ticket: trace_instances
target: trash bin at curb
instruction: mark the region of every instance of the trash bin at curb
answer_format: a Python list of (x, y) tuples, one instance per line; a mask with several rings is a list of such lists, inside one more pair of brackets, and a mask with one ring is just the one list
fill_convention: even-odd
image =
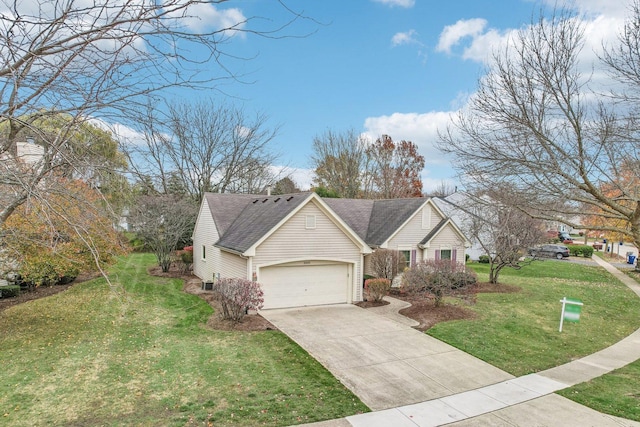
[(635, 255), (631, 254), (632, 255), (628, 255), (627, 262), (629, 264), (633, 265), (635, 263), (636, 257)]

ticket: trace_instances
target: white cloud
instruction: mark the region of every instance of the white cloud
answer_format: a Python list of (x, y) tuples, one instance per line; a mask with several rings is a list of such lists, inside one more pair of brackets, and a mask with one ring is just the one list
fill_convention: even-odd
[[(594, 15), (605, 14), (608, 16), (622, 17), (629, 12), (629, 8), (631, 4), (631, 0), (574, 0), (570, 3), (575, 9), (581, 13)], [(557, 0), (543, 0), (543, 3), (552, 8), (558, 5)]]
[(477, 18), (466, 20), (458, 20), (455, 24), (447, 26), (444, 28), (440, 35), (438, 44), (436, 47), (436, 51), (451, 53), (451, 48), (459, 44), (462, 39), (469, 37), (475, 38), (483, 32), (487, 24), (486, 19)]
[(397, 46), (407, 44), (420, 44), (418, 40), (414, 37), (418, 34), (414, 29), (412, 29), (406, 32), (398, 32), (393, 36), (391, 41), (393, 46)]
[[(474, 18), (466, 20), (459, 20), (455, 24), (444, 27), (440, 35), (436, 51), (452, 54), (454, 47), (460, 46), (459, 54), (463, 59), (484, 63), (497, 48), (515, 40), (515, 35), (520, 30), (516, 28), (506, 29), (487, 28), (488, 22), (482, 18)], [(596, 53), (601, 52), (603, 43), (614, 42), (624, 23), (625, 16), (629, 13), (629, 0), (618, 2), (612, 2), (608, 0), (575, 0), (573, 10), (579, 14), (575, 19), (581, 19), (585, 29), (585, 45), (580, 59), (592, 62), (596, 57)], [(556, 4), (555, 0), (545, 0), (546, 4), (552, 7)]]
[(243, 14), (241, 10), (237, 8), (221, 9), (210, 3), (195, 3), (187, 8), (186, 17), (182, 18), (182, 22), (191, 30), (197, 32), (211, 30), (211, 29), (218, 30), (230, 29), (227, 35), (239, 34), (244, 34), (233, 30), (235, 29), (240, 30), (244, 28), (247, 19)]
[(453, 112), (430, 112), (428, 113), (394, 113), (388, 116), (370, 117), (365, 120), (364, 126), (366, 135), (373, 140), (384, 134), (391, 136), (394, 140), (409, 140), (415, 143), (418, 147), (420, 152), (425, 158), (426, 164), (437, 165), (447, 164), (449, 162), (441, 152), (436, 148), (436, 144), (438, 137), (438, 129), (445, 129)]
[(92, 118), (88, 121), (97, 127), (98, 127), (111, 133), (114, 139), (124, 146), (135, 146), (145, 144), (145, 136), (143, 133), (121, 123), (108, 123), (101, 119), (96, 118)]
[(392, 7), (399, 6), (397, 7), (409, 8), (413, 7), (415, 4), (415, 0), (373, 0), (373, 1)]

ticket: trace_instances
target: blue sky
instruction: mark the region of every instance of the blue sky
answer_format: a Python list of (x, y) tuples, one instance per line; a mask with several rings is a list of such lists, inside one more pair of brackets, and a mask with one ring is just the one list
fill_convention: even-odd
[[(248, 35), (232, 37), (224, 50), (253, 59), (227, 63), (247, 84), (231, 81), (218, 85), (219, 90), (196, 95), (234, 102), (249, 111), (263, 112), (270, 117), (269, 125), (282, 127), (272, 147), (281, 154), (280, 163), (289, 166), (295, 180), (303, 190), (311, 184), (310, 157), (313, 138), (329, 129), (336, 131), (354, 129), (373, 138), (387, 133), (395, 140), (410, 140), (417, 144), (427, 163), (422, 175), (425, 191), (431, 190), (444, 179), (455, 184), (455, 174), (448, 162), (434, 147), (438, 129), (444, 129), (450, 117), (474, 91), (488, 54), (514, 31), (528, 24), (546, 1), (516, 0), (461, 0), (438, 2), (426, 0), (285, 0), (287, 7), (313, 19), (299, 19), (280, 34), (303, 37), (271, 39)], [(624, 0), (577, 0), (572, 2), (587, 24), (587, 57), (600, 47), (601, 40), (613, 38), (622, 24), (628, 2)], [(263, 16), (273, 19), (265, 26), (285, 22), (289, 17), (276, 1), (239, 0), (224, 3), (202, 15), (202, 21), (219, 22), (239, 16)], [(197, 96), (183, 93), (178, 98)]]

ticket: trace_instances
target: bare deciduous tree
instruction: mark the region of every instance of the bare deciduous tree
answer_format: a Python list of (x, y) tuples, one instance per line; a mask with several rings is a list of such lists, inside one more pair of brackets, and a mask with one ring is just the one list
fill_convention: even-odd
[(342, 132), (328, 130), (323, 134), (314, 138), (313, 143), (312, 165), (315, 172), (315, 185), (337, 192), (340, 197), (349, 198), (357, 198), (362, 197), (370, 191), (369, 177), (367, 173), (368, 169), (367, 140), (352, 129)]
[(163, 194), (169, 194), (171, 180), (177, 180), (182, 188), (198, 203), (206, 192), (258, 193), (274, 180), (270, 167), (276, 157), (269, 149), (268, 145), (276, 135), (277, 129), (271, 130), (266, 127), (267, 117), (262, 113), (250, 118), (244, 110), (231, 105), (221, 104), (211, 101), (170, 106), (168, 118), (158, 117), (159, 111), (148, 111), (147, 117), (140, 121), (145, 127), (145, 143), (128, 147), (128, 154), (132, 168), (138, 177), (152, 177), (156, 187)]
[[(549, 18), (544, 18), (521, 30), (508, 46), (493, 55), (487, 74), (480, 80), (478, 89), (468, 106), (455, 117), (453, 126), (441, 135), (440, 149), (454, 155), (457, 168), (467, 179), (466, 188), (485, 189), (504, 184), (514, 190), (509, 201), (534, 217), (584, 228), (581, 219), (584, 212), (595, 212), (603, 218), (612, 219), (604, 229), (627, 237), (640, 247), (640, 188), (628, 182), (638, 182), (640, 169), (634, 168), (634, 180), (625, 179), (622, 167), (630, 161), (636, 165), (640, 157), (635, 120), (625, 120), (626, 110), (615, 110), (625, 105), (604, 102), (608, 100), (589, 89), (589, 65), (579, 61), (584, 42), (584, 29), (580, 20), (566, 12), (559, 11)], [(640, 14), (637, 5), (621, 39), (621, 47), (629, 56), (619, 56), (614, 52), (607, 58), (623, 61), (614, 64), (613, 73), (624, 83), (636, 84), (629, 76), (640, 70), (637, 51), (633, 48), (638, 45)], [(602, 191), (613, 183), (620, 183), (615, 193)], [(626, 78), (620, 69), (628, 66), (630, 70)]]
[(542, 221), (533, 218), (518, 208), (504, 202), (511, 200), (507, 192), (498, 192), (494, 188), (490, 194), (477, 195), (466, 193), (455, 200), (444, 199), (457, 211), (456, 215), (457, 223), (471, 242), (479, 246), (489, 258), (490, 269), (489, 278), (490, 283), (498, 283), (500, 273), (504, 267), (518, 269), (531, 262), (525, 258), (527, 249), (542, 242), (545, 236)]
[(434, 197), (439, 197), (444, 198), (449, 196), (457, 192), (457, 186), (448, 182), (442, 179), (433, 191), (429, 194)]
[(152, 251), (156, 256), (159, 265), (164, 273), (169, 270), (172, 260), (172, 254), (180, 244), (186, 243), (190, 238), (195, 222), (197, 211), (192, 201), (173, 195), (156, 195), (152, 196), (141, 196), (131, 211), (130, 220), (130, 225), (137, 235)]
[[(41, 0), (24, 2), (5, 0), (0, 2), (0, 123), (4, 126), (0, 141), (0, 183), (3, 187), (0, 202), (0, 225), (21, 204), (30, 197), (37, 197), (48, 189), (42, 182), (51, 173), (66, 165), (74, 165), (78, 160), (76, 154), (63, 150), (75, 127), (93, 116), (127, 122), (132, 109), (143, 104), (147, 97), (160, 94), (165, 89), (179, 87), (208, 87), (214, 80), (238, 78), (224, 62), (238, 57), (225, 54), (225, 47), (236, 34), (247, 33), (276, 38), (283, 35), (282, 30), (288, 23), (274, 22), (272, 28), (251, 29), (251, 24), (256, 18), (246, 18), (239, 9), (226, 6), (227, 2), (216, 0), (166, 0), (159, 2), (140, 0), (119, 1), (99, 0), (89, 2), (73, 1), (56, 2)], [(25, 171), (18, 156), (17, 144), (20, 132), (39, 139), (45, 150), (41, 161)], [(65, 113), (70, 119), (53, 133), (36, 125), (40, 118)], [(213, 12), (224, 19), (205, 22), (202, 15)], [(300, 16), (281, 3), (280, 5), (294, 21)]]

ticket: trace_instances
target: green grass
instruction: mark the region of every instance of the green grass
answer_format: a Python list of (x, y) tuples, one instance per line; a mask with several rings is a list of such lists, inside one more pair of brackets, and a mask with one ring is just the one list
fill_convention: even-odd
[(599, 411), (623, 418), (640, 421), (640, 361), (636, 361), (622, 368), (595, 379), (558, 392), (558, 394)]
[(275, 331), (253, 332), (228, 332), (209, 330), (204, 324), (213, 311), (202, 299), (182, 292), (182, 281), (148, 276), (145, 269), (153, 262), (153, 256), (134, 254), (124, 259), (112, 270), (111, 278), (126, 290), (119, 296), (101, 279), (77, 285), (60, 294), (16, 306), (0, 313), (0, 363), (3, 373), (0, 377), (0, 425), (22, 426), (45, 425), (83, 426), (88, 425), (118, 426), (123, 425), (166, 426), (204, 425), (208, 422), (217, 426), (287, 425), (341, 417), (369, 410), (308, 354), (282, 334)]
[[(477, 305), (470, 307), (480, 315), (476, 319), (440, 323), (426, 332), (430, 335), (449, 343), (514, 375), (519, 376), (547, 369), (587, 355), (611, 345), (640, 327), (640, 299), (631, 291), (601, 268), (551, 260), (534, 262), (520, 270), (504, 269), (500, 276), (500, 282), (519, 286), (523, 290), (519, 293), (503, 294), (478, 294)], [(561, 305), (559, 301), (565, 296), (582, 300), (584, 305), (579, 323), (566, 323), (562, 333), (558, 332)], [(481, 281), (488, 279), (488, 264), (472, 264)]]

